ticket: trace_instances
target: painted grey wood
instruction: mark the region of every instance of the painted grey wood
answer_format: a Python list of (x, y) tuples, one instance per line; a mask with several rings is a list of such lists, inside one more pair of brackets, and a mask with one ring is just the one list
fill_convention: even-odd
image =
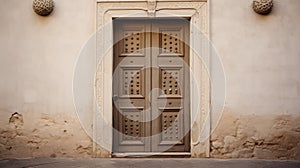
[(149, 118), (151, 114), (144, 112), (151, 107), (150, 106), (149, 95), (150, 85), (147, 81), (151, 80), (150, 70), (144, 67), (150, 67), (150, 51), (146, 49), (150, 47), (150, 33), (150, 25), (142, 21), (137, 22), (135, 21), (122, 20), (114, 23), (114, 59), (113, 98), (114, 106), (113, 108), (114, 112), (113, 116), (114, 118), (113, 122), (114, 128), (114, 138), (113, 150), (120, 152), (139, 152), (150, 151), (150, 147), (151, 143), (149, 138), (143, 138), (145, 137), (149, 137), (150, 133), (150, 125), (145, 122), (140, 122)]
[(114, 128), (118, 131), (114, 131), (114, 143), (113, 148), (114, 152), (161, 152), (165, 151), (174, 152), (188, 152), (190, 149), (190, 137), (189, 130), (190, 126), (189, 115), (189, 74), (188, 70), (189, 56), (189, 46), (183, 42), (189, 40), (189, 22), (176, 19), (163, 19), (159, 20), (155, 19), (148, 20), (134, 19), (123, 19), (114, 21), (114, 75), (114, 121), (113, 119)]
[(189, 45), (184, 43), (189, 41), (189, 23), (185, 20), (174, 20), (170, 19), (168, 20), (156, 20), (152, 22), (152, 75), (156, 77), (152, 82), (152, 88), (160, 88), (160, 90), (156, 90), (152, 95), (152, 112), (160, 114), (152, 123), (152, 134), (157, 136), (153, 136), (152, 141), (152, 151), (155, 152), (167, 151), (172, 152), (188, 152), (190, 149), (190, 138), (189, 131), (190, 127), (189, 114), (189, 65), (188, 67), (189, 59)]

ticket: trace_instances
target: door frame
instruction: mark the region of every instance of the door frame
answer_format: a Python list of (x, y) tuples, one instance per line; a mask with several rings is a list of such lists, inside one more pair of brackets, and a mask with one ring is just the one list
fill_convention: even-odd
[[(208, 9), (209, 5), (207, 0), (158, 0), (160, 1), (150, 0), (146, 1), (140, 0), (128, 0), (124, 1), (106, 0), (97, 0), (97, 18), (96, 47), (96, 64), (97, 72), (95, 78), (95, 94), (93, 118), (93, 151), (94, 157), (103, 157), (103, 153), (107, 153), (108, 157), (112, 155), (113, 135), (112, 130), (113, 124), (112, 93), (113, 89), (112, 85), (113, 67), (113, 26), (112, 19), (122, 17), (173, 17), (181, 17), (190, 18), (190, 76), (193, 77), (193, 81), (190, 81), (190, 97), (191, 145), (191, 156), (204, 156), (209, 157), (210, 143), (209, 135), (210, 131), (210, 86), (209, 77), (207, 71), (210, 67), (208, 39), (209, 40), (209, 26)], [(200, 60), (196, 50), (201, 50)], [(197, 34), (196, 29), (201, 30), (201, 34)], [(200, 40), (202, 45), (198, 47)], [(205, 35), (207, 39), (202, 39)], [(205, 65), (201, 64), (205, 61)], [(104, 120), (106, 123), (101, 122)]]

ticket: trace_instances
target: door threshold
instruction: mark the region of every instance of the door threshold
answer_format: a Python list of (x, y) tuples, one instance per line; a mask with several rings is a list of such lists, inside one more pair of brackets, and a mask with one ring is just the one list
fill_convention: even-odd
[(191, 157), (191, 153), (187, 152), (165, 152), (161, 153), (157, 152), (135, 152), (133, 153), (112, 153), (112, 157), (115, 158), (189, 158)]

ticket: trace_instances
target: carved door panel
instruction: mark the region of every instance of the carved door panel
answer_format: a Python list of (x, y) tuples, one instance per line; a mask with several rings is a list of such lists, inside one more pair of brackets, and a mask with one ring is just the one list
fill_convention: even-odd
[(183, 42), (188, 42), (189, 36), (189, 26), (188, 22), (177, 19), (151, 19), (147, 20), (129, 19), (114, 20), (114, 56), (113, 99), (114, 103), (113, 112), (114, 137), (113, 152), (164, 152), (162, 151), (176, 152), (189, 151), (190, 147), (189, 142), (190, 137), (189, 132), (189, 83), (188, 60), (189, 50), (188, 45)]
[(139, 152), (150, 151), (151, 146), (150, 138), (144, 138), (150, 136), (150, 125), (145, 120), (150, 117), (151, 113), (146, 112), (150, 107), (149, 92), (151, 84), (148, 82), (151, 78), (151, 71), (145, 67), (150, 67), (151, 62), (150, 60), (151, 56), (150, 51), (146, 49), (150, 47), (150, 25), (142, 21), (137, 21), (123, 20), (114, 22), (114, 62), (113, 91), (114, 107), (113, 122), (115, 130), (114, 131), (114, 151), (122, 152)]
[(159, 135), (157, 136), (153, 136), (152, 143), (152, 151), (156, 152), (165, 151), (189, 151), (189, 127), (190, 129), (189, 120), (189, 74), (188, 70), (189, 56), (189, 48), (187, 43), (189, 42), (189, 23), (185, 20), (157, 20), (152, 23), (152, 60), (151, 64), (152, 68), (152, 76), (156, 78), (154, 81), (152, 78), (152, 88), (160, 88), (152, 92), (152, 115), (159, 116), (153, 120), (152, 123), (153, 127), (151, 127), (153, 135)]

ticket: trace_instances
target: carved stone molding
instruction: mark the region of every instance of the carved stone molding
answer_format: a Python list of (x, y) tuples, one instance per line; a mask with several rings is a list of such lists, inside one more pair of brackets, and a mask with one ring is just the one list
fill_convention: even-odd
[(148, 0), (147, 2), (148, 12), (148, 16), (152, 17), (155, 16), (156, 8), (157, 4), (156, 0)]
[(273, 4), (273, 0), (253, 0), (253, 10), (257, 13), (262, 15), (266, 15), (270, 13), (272, 10)]
[[(96, 104), (98, 111), (94, 115), (94, 138), (98, 140), (100, 146), (105, 146), (105, 143), (110, 143), (110, 140), (106, 140), (108, 136), (112, 139), (112, 135), (108, 135), (104, 136), (101, 131), (104, 129), (100, 122), (97, 119), (97, 115), (103, 116), (108, 123), (112, 124), (112, 100), (106, 97), (112, 97), (112, 80), (111, 78), (112, 74), (104, 74), (112, 72), (112, 57), (113, 51), (105, 46), (112, 46), (113, 34), (112, 20), (115, 18), (124, 17), (153, 17), (157, 18), (162, 17), (181, 17), (190, 18), (191, 29), (190, 32), (191, 36), (190, 43), (191, 48), (190, 52), (191, 66), (191, 71), (195, 74), (202, 74), (195, 76), (196, 83), (199, 83), (200, 94), (195, 96), (201, 96), (198, 98), (191, 97), (191, 111), (199, 112), (198, 116), (192, 119), (199, 126), (191, 128), (192, 139), (191, 150), (192, 156), (209, 156), (210, 143), (209, 142), (209, 138), (203, 140), (198, 137), (202, 135), (201, 130), (207, 129), (206, 135), (207, 138), (210, 132), (209, 127), (205, 126), (210, 124), (210, 120), (207, 122), (203, 121), (209, 117), (210, 113), (210, 83), (206, 68), (209, 68), (209, 65), (205, 67), (203, 62), (209, 64), (210, 61), (209, 54), (209, 45), (207, 44), (209, 37), (208, 8), (208, 4), (206, 0), (137, 0), (121, 1), (105, 0), (98, 0), (97, 11), (97, 34), (96, 41), (97, 59), (99, 59), (104, 51), (106, 51), (102, 62), (97, 66), (98, 68), (96, 78)], [(194, 49), (197, 48), (203, 53), (201, 60)], [(108, 144), (106, 149), (112, 148), (112, 144)], [(196, 100), (200, 100), (199, 110), (197, 108), (199, 102)], [(191, 90), (191, 93), (195, 93), (195, 90)], [(201, 38), (205, 35), (207, 39)], [(201, 30), (201, 34), (198, 30)]]
[(54, 7), (54, 1), (52, 0), (34, 0), (33, 3), (33, 9), (35, 12), (36, 13), (41, 16), (46, 16), (48, 15), (53, 11)]

